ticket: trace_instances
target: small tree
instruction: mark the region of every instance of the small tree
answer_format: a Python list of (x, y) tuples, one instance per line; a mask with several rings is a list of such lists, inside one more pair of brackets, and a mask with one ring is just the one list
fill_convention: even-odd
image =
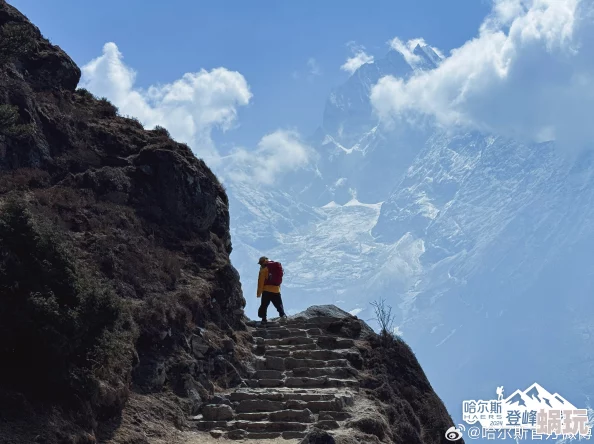
[(380, 329), (380, 335), (382, 342), (387, 343), (390, 339), (394, 339), (394, 324), (395, 316), (392, 312), (392, 307), (386, 304), (386, 300), (383, 298), (379, 300), (370, 303), (374, 307), (375, 316), (375, 320), (379, 323)]

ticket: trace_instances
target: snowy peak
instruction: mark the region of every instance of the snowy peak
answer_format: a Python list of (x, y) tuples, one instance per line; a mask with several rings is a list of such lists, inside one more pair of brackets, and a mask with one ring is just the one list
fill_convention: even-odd
[(437, 67), (441, 63), (442, 59), (435, 51), (434, 49), (427, 45), (417, 44), (412, 53), (421, 59), (420, 65), (428, 69), (432, 69)]

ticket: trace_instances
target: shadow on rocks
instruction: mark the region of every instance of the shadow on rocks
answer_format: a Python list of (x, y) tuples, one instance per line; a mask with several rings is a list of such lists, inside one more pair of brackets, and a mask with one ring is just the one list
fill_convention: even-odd
[(318, 429), (314, 429), (304, 437), (300, 444), (336, 444), (336, 442), (332, 436), (328, 432)]

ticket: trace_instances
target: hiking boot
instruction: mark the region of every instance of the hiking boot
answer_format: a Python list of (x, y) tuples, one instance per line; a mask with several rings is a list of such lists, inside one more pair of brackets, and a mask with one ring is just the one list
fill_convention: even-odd
[(266, 319), (262, 319), (261, 323), (259, 324), (263, 327), (265, 327), (267, 325), (267, 321)]
[(282, 323), (286, 323), (287, 319), (287, 317), (284, 313), (282, 316), (280, 316), (279, 322)]

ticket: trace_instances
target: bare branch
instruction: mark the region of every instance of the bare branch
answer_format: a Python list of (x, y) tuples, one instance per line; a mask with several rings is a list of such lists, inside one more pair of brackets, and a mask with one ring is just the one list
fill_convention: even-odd
[(392, 312), (392, 307), (386, 304), (386, 300), (382, 298), (382, 299), (370, 303), (374, 309), (376, 317), (375, 320), (379, 323), (380, 329), (380, 334), (383, 339), (387, 339), (394, 336), (394, 324), (395, 316)]

